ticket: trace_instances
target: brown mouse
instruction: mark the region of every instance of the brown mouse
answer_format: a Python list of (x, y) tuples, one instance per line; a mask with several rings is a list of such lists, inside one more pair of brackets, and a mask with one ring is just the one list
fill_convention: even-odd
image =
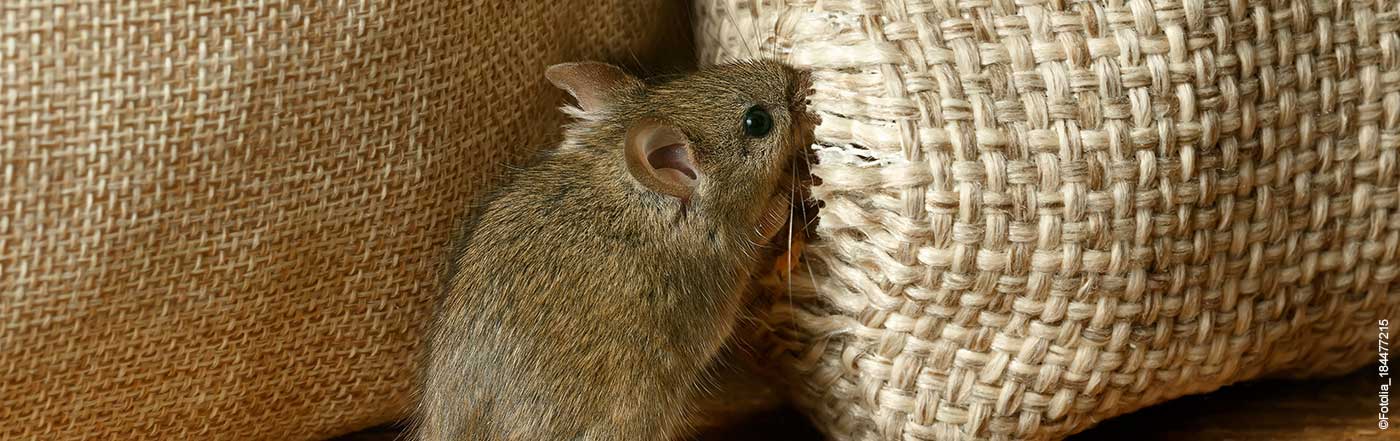
[(578, 106), (564, 109), (576, 117), (558, 148), (547, 150), (489, 199), (474, 226), (455, 246), (445, 290), (429, 333), (416, 431), (422, 441), (495, 440), (666, 440), (686, 434), (687, 421), (724, 346), (736, 327), (748, 282), (772, 261), (762, 263), (773, 237), (789, 219), (796, 153), (809, 145), (814, 118), (804, 110), (810, 84), (807, 74), (774, 61), (752, 61), (712, 67), (662, 83), (648, 84), (608, 64), (589, 62), (554, 65), (545, 76), (576, 99)]

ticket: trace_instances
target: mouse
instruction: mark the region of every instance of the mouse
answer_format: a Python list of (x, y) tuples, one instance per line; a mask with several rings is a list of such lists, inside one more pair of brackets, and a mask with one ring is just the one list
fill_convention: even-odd
[(775, 239), (790, 221), (802, 164), (797, 159), (810, 144), (817, 118), (806, 110), (812, 82), (807, 72), (773, 60), (751, 60), (707, 67), (687, 74), (644, 81), (611, 64), (591, 61), (556, 64), (545, 69), (546, 80), (569, 94), (575, 103), (560, 109), (571, 117), (559, 145), (542, 151), (485, 200), (473, 222), (454, 243), (442, 292), (428, 330), (413, 434), (421, 441), (572, 440), (582, 441), (667, 440), (687, 436), (691, 419), (743, 314), (746, 291), (782, 245)]

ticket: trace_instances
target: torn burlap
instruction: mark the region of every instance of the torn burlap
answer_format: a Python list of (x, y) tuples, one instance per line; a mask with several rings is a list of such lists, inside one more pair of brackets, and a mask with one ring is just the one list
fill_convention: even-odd
[(0, 440), (313, 440), (394, 419), (408, 403), (418, 337), (437, 287), (436, 269), (455, 221), (507, 164), (559, 139), (563, 96), (542, 78), (549, 63), (591, 58), (663, 66), (690, 59), (686, 7), (667, 1), (591, 1), (439, 0), (312, 2), (268, 0), (106, 2), (59, 0), (0, 4)]
[(757, 56), (778, 57), (814, 71), (819, 157), (813, 194), (824, 205), (802, 267), (809, 272), (791, 276), (792, 303), (777, 302), (771, 317), (779, 329), (778, 354), (798, 400), (819, 427), (838, 440), (1042, 440), (1062, 438), (1106, 418), (1162, 401), (1257, 377), (1335, 374), (1377, 362), (1378, 319), (1400, 320), (1400, 5), (1394, 1), (993, 1), (697, 0), (696, 30), (702, 62)]

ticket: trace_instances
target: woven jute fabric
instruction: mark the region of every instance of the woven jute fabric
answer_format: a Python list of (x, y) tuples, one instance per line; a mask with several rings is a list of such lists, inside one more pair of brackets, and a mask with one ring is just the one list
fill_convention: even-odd
[(777, 354), (799, 403), (825, 433), (839, 440), (1055, 440), (1119, 413), (1246, 379), (1336, 374), (1377, 362), (1378, 320), (1400, 320), (1400, 38), (1400, 4), (1394, 1), (1094, 0), (1085, 1), (855, 0), (789, 1), (698, 0), (695, 26), (703, 63), (754, 56), (780, 58), (814, 71), (813, 110), (819, 113), (815, 198), (823, 205), (799, 275), (790, 276), (792, 303), (777, 302), (770, 319), (778, 328)]
[(563, 96), (542, 78), (549, 63), (593, 58), (658, 66), (691, 58), (687, 7), (667, 1), (382, 0), (309, 2), (272, 0), (198, 1), (38, 1), (0, 1), (0, 440), (312, 440), (391, 420), (409, 403), (419, 337), (438, 287), (437, 269), (456, 221), (509, 164), (559, 139)]

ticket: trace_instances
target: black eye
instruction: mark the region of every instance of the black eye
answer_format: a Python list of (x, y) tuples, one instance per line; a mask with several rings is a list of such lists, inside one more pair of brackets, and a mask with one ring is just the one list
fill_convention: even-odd
[(759, 106), (753, 106), (745, 112), (742, 123), (744, 132), (748, 136), (754, 138), (760, 138), (766, 136), (773, 129), (773, 121), (771, 115), (765, 110)]

